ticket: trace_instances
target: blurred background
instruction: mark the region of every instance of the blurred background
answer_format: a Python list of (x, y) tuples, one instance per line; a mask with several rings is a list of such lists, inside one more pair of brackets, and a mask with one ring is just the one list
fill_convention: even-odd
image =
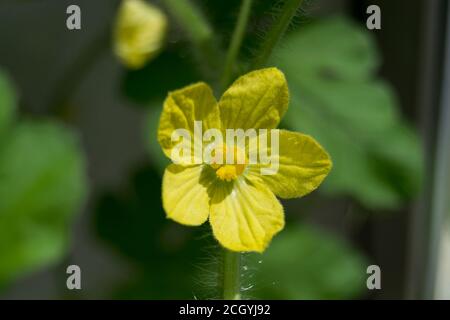
[[(199, 58), (177, 15), (170, 11), (170, 1), (149, 1), (164, 11), (168, 18), (168, 32), (160, 53), (139, 70), (128, 70), (114, 54), (112, 47), (113, 30), (121, 0), (0, 0), (0, 299), (179, 299), (214, 298), (214, 255), (220, 250), (208, 235), (208, 225), (189, 229), (166, 219), (161, 206), (161, 176), (166, 164), (156, 140), (156, 129), (166, 92), (212, 76), (203, 72), (207, 63)], [(290, 111), (281, 126), (313, 135), (330, 153), (335, 166), (319, 191), (300, 199), (284, 201), (287, 225), (263, 255), (247, 255), (243, 280), (245, 297), (271, 299), (450, 299), (449, 153), (450, 145), (450, 6), (446, 0), (377, 1), (349, 0), (317, 0), (304, 2), (301, 11), (269, 62), (286, 73), (291, 93)], [(191, 0), (211, 25), (211, 43), (226, 49), (237, 18), (241, 1)], [(240, 57), (243, 66), (251, 59), (272, 20), (277, 1), (254, 1)], [(73, 3), (81, 8), (81, 30), (66, 29), (66, 8)], [(381, 30), (368, 30), (366, 8), (373, 3), (381, 8)], [(68, 290), (66, 268), (73, 264), (80, 266), (82, 290)], [(378, 265), (381, 270), (381, 290), (369, 290), (366, 285), (368, 265)]]

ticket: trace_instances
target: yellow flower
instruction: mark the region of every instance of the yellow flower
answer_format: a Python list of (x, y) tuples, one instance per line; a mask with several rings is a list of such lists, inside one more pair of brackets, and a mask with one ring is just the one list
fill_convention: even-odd
[[(194, 121), (201, 121), (203, 131), (214, 128), (223, 132), (227, 129), (266, 129), (270, 133), (276, 130), (279, 134), (279, 153), (272, 153), (279, 164), (276, 174), (263, 175), (260, 170), (267, 165), (259, 163), (250, 163), (248, 158), (234, 164), (222, 164), (214, 162), (195, 164), (185, 163), (169, 165), (165, 170), (162, 187), (162, 198), (167, 217), (185, 225), (197, 226), (202, 224), (209, 218), (214, 236), (222, 246), (233, 251), (264, 251), (274, 235), (284, 228), (284, 214), (282, 206), (276, 197), (287, 198), (301, 197), (317, 188), (331, 169), (331, 161), (325, 150), (310, 136), (285, 130), (275, 129), (287, 110), (289, 98), (287, 83), (282, 72), (275, 68), (267, 68), (248, 73), (236, 80), (217, 102), (208, 84), (200, 82), (170, 93), (165, 101), (158, 130), (158, 140), (165, 154), (170, 157), (178, 142), (172, 140), (172, 135), (175, 129), (185, 129), (194, 138)], [(224, 145), (216, 154), (220, 158), (231, 150)], [(265, 148), (270, 155), (271, 143), (264, 144), (258, 143), (259, 149)], [(264, 133), (259, 133), (257, 137), (259, 140)]]
[(123, 0), (119, 10), (115, 27), (114, 38), (115, 53), (127, 67), (134, 69), (140, 68), (158, 53), (163, 43), (167, 27), (167, 19), (163, 12), (156, 7), (142, 0)]

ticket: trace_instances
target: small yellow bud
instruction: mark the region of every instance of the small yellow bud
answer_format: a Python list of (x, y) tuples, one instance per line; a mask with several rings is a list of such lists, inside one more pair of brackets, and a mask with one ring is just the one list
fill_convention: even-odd
[(127, 67), (134, 69), (138, 69), (151, 59), (156, 56), (162, 46), (165, 37), (167, 26), (167, 19), (164, 13), (156, 7), (142, 0), (123, 0), (117, 16), (114, 35), (114, 49), (115, 53)]

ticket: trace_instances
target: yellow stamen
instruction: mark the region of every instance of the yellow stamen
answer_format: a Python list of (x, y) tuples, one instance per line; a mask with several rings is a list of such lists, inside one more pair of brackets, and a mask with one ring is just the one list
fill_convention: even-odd
[(246, 166), (245, 164), (238, 164), (234, 165), (224, 165), (217, 169), (216, 172), (217, 177), (222, 180), (227, 181), (231, 181), (235, 179), (240, 175), (241, 175), (244, 170)]
[[(224, 181), (228, 181), (229, 182), (235, 179), (244, 172), (247, 164), (247, 159), (244, 152), (242, 154), (244, 157), (244, 163), (238, 163), (237, 159), (240, 151), (241, 153), (241, 150), (235, 146), (234, 148), (227, 148), (224, 144), (223, 147), (218, 149), (221, 150), (215, 155), (216, 161), (211, 164), (211, 167), (216, 170), (216, 176), (220, 179)], [(230, 164), (226, 164), (226, 158), (227, 152), (233, 152), (234, 163)]]

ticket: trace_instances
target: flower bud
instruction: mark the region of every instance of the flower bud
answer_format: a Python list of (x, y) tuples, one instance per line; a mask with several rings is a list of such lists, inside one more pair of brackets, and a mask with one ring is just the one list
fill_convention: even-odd
[(114, 35), (114, 49), (115, 53), (126, 66), (132, 69), (138, 69), (145, 65), (150, 60), (156, 56), (161, 48), (165, 37), (167, 26), (167, 19), (164, 13), (156, 7), (142, 0), (123, 0), (119, 10), (115, 26)]

